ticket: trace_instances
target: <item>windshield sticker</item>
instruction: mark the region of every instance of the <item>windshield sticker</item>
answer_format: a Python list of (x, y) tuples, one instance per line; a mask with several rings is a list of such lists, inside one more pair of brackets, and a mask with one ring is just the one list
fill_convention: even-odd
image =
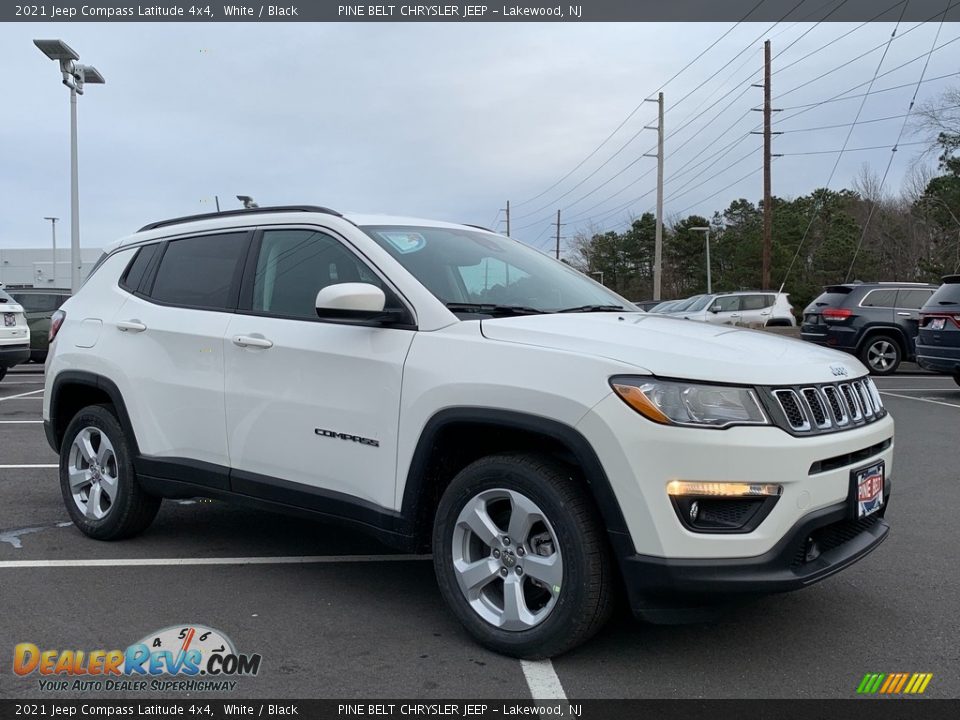
[(426, 244), (426, 239), (420, 233), (412, 232), (394, 232), (377, 232), (378, 235), (393, 246), (397, 251), (403, 254), (413, 253), (424, 248)]

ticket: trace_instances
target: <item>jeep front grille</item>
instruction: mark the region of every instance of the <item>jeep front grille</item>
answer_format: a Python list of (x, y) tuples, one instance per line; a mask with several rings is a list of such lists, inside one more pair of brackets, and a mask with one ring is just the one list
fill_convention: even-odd
[(794, 434), (812, 434), (850, 429), (874, 422), (886, 415), (878, 393), (869, 378), (864, 377), (847, 382), (789, 387), (776, 387), (761, 389), (761, 393), (776, 424)]

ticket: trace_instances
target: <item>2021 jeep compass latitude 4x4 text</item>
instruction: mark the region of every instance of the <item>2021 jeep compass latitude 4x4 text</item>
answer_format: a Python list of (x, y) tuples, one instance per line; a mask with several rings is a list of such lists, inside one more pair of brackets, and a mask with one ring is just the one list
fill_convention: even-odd
[(648, 315), (577, 271), (519, 243), (475, 227), (402, 218), (345, 216), (323, 207), (301, 206), (234, 211), (154, 223), (110, 246), (82, 288), (53, 318), (43, 411), (48, 441), (59, 454), (61, 491), (74, 524), (93, 539), (115, 540), (147, 529), (164, 497), (210, 496), (347, 523), (405, 551), (432, 552), (440, 592), (464, 627), (482, 644), (524, 658), (556, 655), (584, 641), (603, 624), (621, 587), (637, 617), (665, 622), (699, 616), (738, 597), (800, 588), (843, 569), (874, 549), (888, 534), (885, 516), (892, 469), (893, 423), (864, 367), (849, 355), (769, 334)]

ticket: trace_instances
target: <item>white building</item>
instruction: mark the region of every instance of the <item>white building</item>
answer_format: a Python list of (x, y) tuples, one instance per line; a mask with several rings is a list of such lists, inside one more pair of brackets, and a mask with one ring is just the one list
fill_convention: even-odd
[[(45, 288), (71, 288), (71, 278), (70, 248), (57, 248), (55, 264), (52, 248), (0, 248), (0, 283), (7, 285), (15, 285)], [(81, 248), (81, 259), (82, 265), (81, 278), (85, 278), (102, 253), (100, 248)]]

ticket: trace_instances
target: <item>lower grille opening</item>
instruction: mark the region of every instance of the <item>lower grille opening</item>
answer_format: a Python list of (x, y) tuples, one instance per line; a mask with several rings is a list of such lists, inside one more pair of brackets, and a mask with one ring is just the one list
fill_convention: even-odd
[(881, 521), (880, 515), (875, 514), (870, 516), (856, 520), (846, 519), (818, 528), (809, 534), (798, 546), (791, 564), (791, 568), (797, 568), (816, 559), (823, 553), (836, 549), (849, 542)]

